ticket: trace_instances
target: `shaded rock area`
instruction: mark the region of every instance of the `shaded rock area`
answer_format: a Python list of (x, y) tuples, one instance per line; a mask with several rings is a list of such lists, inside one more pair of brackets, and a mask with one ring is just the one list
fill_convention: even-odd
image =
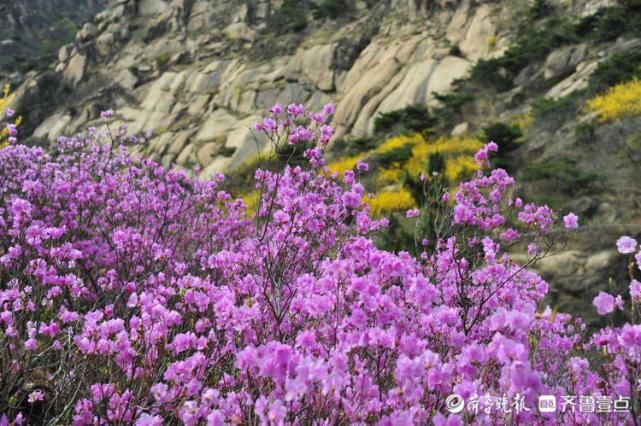
[(22, 82), (22, 74), (32, 70), (42, 70), (48, 67), (53, 60), (59, 47), (74, 40), (74, 36), (88, 36), (87, 31), (77, 31), (82, 27), (84, 22), (90, 19), (97, 13), (110, 5), (116, 4), (116, 0), (10, 0), (0, 2), (0, 81), (18, 83)]

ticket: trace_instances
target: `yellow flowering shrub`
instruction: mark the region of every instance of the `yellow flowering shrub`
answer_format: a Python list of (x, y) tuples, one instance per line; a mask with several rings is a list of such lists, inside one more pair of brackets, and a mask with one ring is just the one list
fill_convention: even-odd
[(369, 205), (371, 214), (376, 217), (396, 211), (406, 210), (415, 207), (415, 201), (409, 191), (404, 188), (390, 191), (383, 191), (376, 194), (373, 199), (365, 200)]
[(354, 156), (336, 160), (331, 162), (327, 165), (330, 171), (341, 173), (354, 168), (358, 162), (373, 155), (386, 153), (410, 143), (415, 143), (415, 136), (405, 136), (401, 135), (399, 136), (395, 136), (388, 139), (379, 146), (373, 149)]
[(512, 120), (512, 124), (514, 124), (522, 133), (526, 133), (529, 128), (530, 128), (534, 121), (534, 116), (531, 110), (523, 113), (513, 116)]
[(260, 194), (261, 194), (260, 190), (254, 190), (244, 194), (240, 196), (247, 207), (247, 212), (250, 214), (255, 212), (258, 207), (258, 203), (260, 198)]
[(416, 144), (419, 140), (419, 138), (423, 138), (418, 134), (410, 136), (401, 135), (392, 137), (388, 139), (375, 149), (371, 151), (371, 153), (380, 154), (386, 153), (409, 144)]
[(362, 155), (358, 155), (342, 159), (331, 162), (327, 165), (331, 172), (337, 172), (341, 174), (346, 171), (353, 169), (356, 165), (364, 156)]
[[(451, 166), (456, 167), (459, 171), (462, 168), (457, 165), (457, 160), (453, 162), (453, 157), (458, 157), (462, 155), (469, 155), (474, 153), (482, 147), (482, 143), (476, 138), (459, 136), (451, 137), (441, 137), (434, 141), (428, 141), (418, 134), (418, 142), (414, 147), (412, 151), (413, 155), (408, 161), (406, 168), (409, 173), (413, 176), (417, 176), (422, 172), (424, 172), (426, 163), (430, 156), (437, 153), (442, 154), (445, 158), (445, 166), (446, 170)], [(456, 176), (460, 176), (457, 172)]]
[[(401, 164), (397, 163), (381, 170), (376, 175), (376, 182), (382, 185), (393, 185), (394, 190), (384, 190), (377, 193), (373, 199), (364, 201), (368, 203), (373, 215), (378, 216), (397, 211), (401, 211), (416, 207), (416, 203), (408, 189), (399, 187), (404, 173), (408, 173), (415, 178), (426, 171), (427, 162), (433, 154), (441, 154), (444, 160), (445, 169), (443, 174), (450, 184), (455, 185), (478, 169), (472, 155), (484, 145), (479, 139), (469, 136), (442, 137), (435, 139), (426, 139), (422, 134), (402, 135), (391, 137), (375, 148), (357, 155), (336, 160), (328, 164), (329, 171), (341, 173), (355, 168), (358, 161), (367, 161), (367, 159), (399, 149), (409, 145), (411, 149), (411, 156)], [(376, 169), (370, 171), (376, 173)]]
[(401, 177), (403, 173), (403, 169), (399, 167), (393, 167), (389, 168), (386, 168), (380, 171), (377, 177), (377, 181), (380, 183), (396, 183), (400, 182)]
[[(425, 171), (427, 161), (432, 154), (439, 153), (445, 157), (445, 177), (453, 184), (478, 169), (472, 155), (482, 147), (482, 142), (475, 138), (469, 137), (444, 137), (433, 140), (426, 140), (420, 133), (412, 136), (401, 136), (390, 139), (376, 149), (377, 153), (385, 152), (396, 149), (408, 144), (412, 144), (412, 155), (408, 161), (400, 167), (396, 166), (381, 170), (377, 178), (378, 182), (394, 183), (398, 184), (405, 170), (412, 176), (416, 176)], [(378, 216), (397, 211), (402, 211), (416, 207), (416, 203), (408, 189), (401, 188), (393, 191), (384, 191), (377, 193), (373, 199), (368, 201), (372, 214)]]
[(425, 172), (426, 165), (431, 155), (438, 153), (445, 157), (445, 175), (450, 182), (458, 181), (476, 170), (476, 165), (471, 156), (483, 145), (477, 138), (459, 136), (453, 137), (442, 137), (435, 140), (426, 140), (420, 133), (410, 137), (402, 137), (392, 138), (389, 144), (385, 143), (378, 149), (384, 146), (389, 149), (396, 149), (408, 144), (412, 144), (412, 157), (400, 168), (396, 166), (382, 170), (379, 174), (377, 180), (381, 183), (399, 183), (404, 170), (413, 176), (418, 176), (421, 172)]
[(445, 176), (449, 182), (455, 182), (460, 180), (469, 175), (478, 169), (477, 165), (472, 156), (466, 155), (462, 155), (449, 158), (446, 161)]
[[(421, 173), (425, 173), (427, 163), (431, 155), (439, 153), (443, 156), (445, 167), (444, 176), (454, 186), (478, 168), (472, 157), (475, 152), (483, 146), (482, 142), (476, 138), (467, 136), (443, 137), (435, 139), (427, 139), (419, 133), (411, 135), (400, 135), (389, 138), (377, 147), (355, 155), (330, 161), (327, 166), (330, 171), (341, 174), (348, 170), (353, 170), (359, 161), (366, 161), (378, 155), (385, 154), (409, 145), (411, 149), (411, 156), (401, 164), (396, 163), (392, 166), (379, 170), (370, 169), (370, 173), (375, 173), (376, 181), (387, 188), (377, 192), (373, 198), (364, 197), (363, 201), (369, 205), (372, 215), (379, 216), (416, 207), (416, 203), (410, 191), (401, 185), (401, 180), (405, 172), (416, 178)], [(256, 189), (240, 195), (247, 206), (248, 213), (255, 212), (258, 206), (260, 192)], [(251, 158), (247, 164), (257, 160)]]
[(628, 82), (619, 84), (612, 87), (603, 94), (597, 96), (588, 102), (588, 108), (592, 111), (597, 113), (601, 122), (606, 122), (618, 119), (626, 116), (641, 115), (641, 81), (637, 80), (633, 80)]

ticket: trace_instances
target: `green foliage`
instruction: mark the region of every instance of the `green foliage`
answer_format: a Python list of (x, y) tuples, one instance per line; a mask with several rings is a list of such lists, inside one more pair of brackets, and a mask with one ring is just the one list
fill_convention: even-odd
[(547, 0), (535, 0), (530, 7), (527, 13), (527, 17), (530, 22), (539, 20), (547, 17), (551, 15), (555, 12), (555, 6)]
[(339, 139), (334, 142), (332, 148), (332, 152), (339, 153), (338, 157), (339, 156), (353, 156), (374, 149), (377, 145), (377, 141), (373, 138), (363, 137), (364, 138), (349, 139), (351, 140)]
[(510, 173), (514, 168), (513, 161), (509, 161), (505, 158), (519, 146), (519, 140), (522, 136), (521, 130), (515, 125), (510, 125), (500, 122), (494, 122), (483, 128), (483, 139), (485, 142), (494, 141), (499, 147), (498, 151), (493, 162), (496, 167), (502, 168), (508, 170)]
[(154, 58), (155, 61), (158, 68), (163, 69), (168, 65), (170, 58), (170, 54), (167, 52), (159, 52)]
[(428, 109), (422, 105), (411, 105), (402, 109), (380, 114), (375, 118), (374, 125), (374, 129), (375, 133), (410, 132), (428, 132), (433, 128), (436, 123), (435, 119), (429, 115)]
[(516, 40), (501, 57), (487, 60), (481, 60), (472, 68), (471, 79), (478, 84), (484, 87), (489, 85), (499, 92), (508, 90), (513, 87), (513, 80), (521, 69), (530, 64), (544, 60), (550, 52), (561, 46), (578, 40), (573, 24), (567, 19), (559, 16), (552, 16), (540, 24), (527, 21), (521, 30)]
[(219, 155), (225, 157), (230, 157), (236, 152), (236, 148), (234, 147), (222, 147), (218, 152)]
[(631, 150), (638, 153), (641, 153), (641, 132), (637, 132), (632, 135), (629, 138), (626, 142), (626, 146)]
[(442, 108), (444, 108), (454, 113), (460, 113), (463, 106), (468, 102), (474, 99), (474, 97), (471, 93), (463, 92), (454, 92), (456, 93), (444, 94), (435, 93), (434, 98), (440, 102)]
[(421, 182), (418, 176), (414, 177), (409, 174), (410, 173), (405, 172), (402, 177), (402, 182), (403, 186), (409, 190), (413, 198), (416, 202), (418, 206), (425, 206), (427, 201), (425, 190), (424, 182)]
[(471, 80), (480, 83), (486, 82), (485, 83), (499, 91), (504, 91), (509, 90), (512, 86), (512, 78), (508, 75), (508, 71), (504, 69), (509, 62), (507, 58), (503, 57), (488, 60), (484, 59), (480, 59), (472, 69)]
[(264, 167), (271, 170), (275, 166), (279, 166), (283, 164), (288, 163), (293, 166), (304, 165), (308, 163), (308, 161), (304, 155), (305, 150), (310, 147), (306, 144), (294, 145), (286, 144), (275, 151), (275, 157), (272, 162), (266, 161)]
[(566, 97), (553, 98), (549, 98), (541, 97), (533, 100), (531, 104), (532, 110), (535, 117), (540, 118), (550, 115), (552, 113), (556, 113), (560, 111), (565, 109), (574, 107), (574, 98), (571, 96), (564, 96)]
[[(98, 2), (85, 2), (81, 4), (74, 4), (74, 2), (64, 2), (59, 7), (47, 8), (33, 8), (24, 11), (25, 22), (14, 31), (7, 28), (0, 28), (0, 40), (16, 42), (15, 48), (11, 46), (0, 58), (0, 67), (5, 67), (9, 70), (24, 73), (34, 70), (45, 70), (56, 60), (58, 51), (61, 46), (73, 42), (80, 25), (85, 22), (99, 10)], [(13, 7), (20, 8), (20, 2), (0, 1), (0, 11), (11, 16)], [(13, 3), (17, 3), (14, 7)]]
[(372, 39), (378, 34), (379, 27), (375, 22), (371, 25), (368, 25), (361, 31), (356, 34), (350, 34), (338, 41), (334, 54), (332, 64), (332, 68), (336, 70), (349, 71), (352, 67), (364, 49), (370, 44)]
[(521, 130), (516, 125), (510, 125), (500, 122), (494, 122), (483, 128), (484, 141), (494, 141), (499, 147), (498, 155), (501, 155), (512, 151), (518, 147), (518, 141), (522, 134)]
[(395, 164), (399, 166), (404, 163), (412, 157), (412, 144), (407, 144), (383, 153), (378, 154), (374, 159), (382, 167), (387, 168)]
[(622, 82), (637, 78), (641, 78), (641, 51), (637, 50), (621, 53), (616, 53), (600, 63), (590, 78), (590, 89), (594, 92), (601, 92), (610, 87)]
[(365, 152), (376, 147), (376, 141), (372, 138), (362, 137), (364, 138), (358, 138), (350, 141), (350, 146), (357, 151), (353, 153)]
[[(337, 39), (332, 61), (331, 68), (335, 70), (344, 71), (349, 71), (361, 54), (370, 44), (373, 39), (379, 35), (380, 26), (382, 25), (381, 20), (377, 19), (366, 19), (368, 20), (358, 22), (352, 30), (344, 33), (341, 37)], [(353, 13), (355, 9), (352, 5), (356, 0), (347, 0), (349, 6), (346, 15), (349, 19), (354, 19), (357, 15)]]
[(588, 37), (599, 42), (610, 42), (622, 36), (627, 35), (633, 37), (641, 34), (641, 25), (639, 25), (641, 18), (641, 2), (638, 0), (629, 0), (627, 1), (621, 1), (618, 5), (602, 8), (596, 13), (582, 19), (577, 25), (576, 32), (582, 37)]
[(582, 171), (578, 166), (576, 160), (568, 158), (563, 159), (548, 161), (541, 163), (532, 163), (527, 165), (524, 170), (524, 178), (530, 181), (543, 180), (553, 183), (555, 188), (565, 195), (574, 196), (585, 193), (590, 191), (592, 186), (599, 177), (595, 174)]
[(616, 39), (625, 31), (626, 19), (623, 9), (620, 7), (611, 7), (602, 9), (595, 14), (582, 19), (577, 25), (577, 33), (582, 36), (589, 37), (601, 42), (611, 41)]
[[(451, 216), (448, 203), (443, 201), (443, 195), (449, 191), (447, 181), (442, 173), (436, 176), (432, 176), (432, 172), (439, 172), (440, 167), (444, 168), (444, 164), (438, 165), (441, 160), (437, 154), (428, 160), (433, 166), (428, 165), (428, 169), (434, 168), (429, 173), (428, 177), (425, 181), (421, 181), (418, 177), (412, 177), (408, 172), (403, 175), (403, 186), (408, 189), (417, 203), (421, 208), (421, 216), (415, 226), (414, 235), (407, 235), (408, 240), (414, 243), (410, 248), (405, 249), (411, 252), (415, 250), (417, 255), (423, 250), (431, 251), (435, 249), (435, 244), (438, 239), (446, 236), (444, 235), (452, 229)], [(427, 246), (422, 246), (421, 242), (416, 239), (416, 235), (420, 235), (424, 238), (428, 240)]]
[[(443, 195), (448, 191), (448, 187), (442, 174), (434, 177), (430, 176), (426, 181), (421, 181), (417, 176), (413, 177), (408, 173), (404, 173), (402, 180), (403, 186), (409, 190), (417, 204), (421, 209), (421, 216), (417, 219), (407, 219), (400, 214), (394, 214), (387, 216), (389, 220), (389, 226), (380, 231), (375, 237), (376, 245), (380, 248), (397, 252), (402, 250), (418, 256), (424, 250), (430, 251), (435, 249), (436, 241), (440, 238), (447, 238), (446, 234), (452, 230), (450, 206), (443, 199)], [(423, 246), (422, 241), (416, 237), (419, 235), (428, 240), (427, 246)]]
[[(63, 17), (51, 23), (50, 28), (37, 31), (17, 33), (15, 34), (0, 30), (0, 40), (5, 38), (13, 41), (17, 44), (15, 50), (11, 50), (11, 55), (4, 55), (0, 60), (0, 65), (7, 66), (14, 68), (25, 73), (32, 70), (46, 70), (50, 64), (56, 60), (59, 47), (73, 41), (78, 30), (78, 26), (73, 20), (68, 17)], [(47, 19), (55, 19), (51, 17)]]
[(64, 17), (55, 24), (55, 27), (61, 29), (63, 32), (63, 37), (61, 41), (67, 43), (73, 41), (74, 38), (79, 29), (78, 25), (68, 17)]
[(444, 158), (442, 154), (438, 152), (430, 154), (428, 158), (427, 167), (426, 167), (428, 175), (432, 175), (436, 173), (440, 174), (444, 173), (446, 167), (446, 163)]
[(440, 102), (440, 105), (432, 110), (432, 115), (436, 120), (440, 129), (444, 130), (450, 128), (462, 119), (462, 109), (465, 104), (473, 100), (474, 96), (470, 93), (458, 90), (448, 94), (441, 94), (435, 93), (434, 98)]
[(567, 96), (556, 98), (548, 98), (542, 97), (536, 98), (530, 103), (532, 115), (535, 119), (537, 129), (554, 132), (566, 123), (576, 119), (578, 109), (583, 103), (582, 96), (583, 92), (578, 92)]
[(314, 19), (337, 19), (351, 12), (353, 8), (351, 0), (322, 0), (318, 5), (314, 13)]
[(588, 122), (586, 123), (580, 123), (575, 126), (575, 138), (578, 144), (584, 145), (588, 145), (594, 141), (596, 137), (595, 132), (596, 128), (596, 124)]
[(303, 0), (284, 0), (280, 8), (275, 10), (268, 19), (268, 25), (274, 32), (301, 32), (307, 28), (307, 18), (308, 2)]
[(403, 219), (399, 219), (398, 215), (389, 215), (388, 217), (389, 223), (387, 227), (376, 235), (374, 239), (377, 246), (383, 249), (396, 252), (403, 251), (414, 252), (414, 233), (408, 220)]
[(633, 160), (637, 162), (641, 161), (641, 131), (631, 134), (626, 141), (626, 145), (623, 152)]

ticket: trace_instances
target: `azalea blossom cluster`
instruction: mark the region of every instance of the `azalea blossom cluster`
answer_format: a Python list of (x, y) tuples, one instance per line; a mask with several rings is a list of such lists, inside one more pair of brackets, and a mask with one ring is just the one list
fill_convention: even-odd
[(299, 104), (291, 104), (287, 108), (283, 108), (280, 104), (276, 104), (269, 111), (269, 116), (264, 118), (262, 122), (255, 125), (255, 131), (264, 132), (272, 143), (273, 148), (278, 148), (283, 142), (292, 145), (309, 143), (314, 146), (318, 142), (322, 145), (327, 145), (333, 134), (333, 128), (327, 124), (328, 119), (333, 115), (335, 109), (332, 104), (326, 104), (323, 108), (321, 112), (316, 113), (312, 112), (307, 114), (304, 106)]
[[(546, 242), (557, 216), (550, 208), (525, 203), (515, 195), (515, 181), (505, 171), (489, 169), (490, 143), (476, 156), (482, 168), (474, 179), (462, 185), (451, 201), (445, 195), (441, 201), (452, 208), (451, 226), (430, 251), (418, 258), (377, 248), (372, 239), (389, 221), (370, 218), (365, 187), (357, 177), (368, 170), (366, 163), (339, 176), (324, 167), (323, 148), (333, 132), (326, 123), (334, 108), (328, 105), (320, 113), (309, 113), (299, 104), (284, 108), (277, 105), (257, 128), (279, 146), (304, 142), (308, 165), (256, 171), (257, 186), (264, 189), (256, 217), (250, 217), (243, 202), (223, 190), (224, 175), (207, 182), (128, 154), (126, 133), (93, 131), (73, 138), (59, 138), (56, 154), (16, 144), (0, 152), (0, 425), (43, 424), (103, 425), (108, 424), (159, 425), (169, 423), (220, 425), (225, 424), (415, 424), (460, 425), (466, 422), (493, 424), (633, 423), (638, 406), (641, 329), (637, 324), (605, 329), (590, 337), (581, 322), (542, 305), (549, 285), (527, 267), (546, 253)], [(540, 394), (625, 396), (633, 399), (631, 411), (620, 413), (540, 413), (535, 407)], [(520, 400), (526, 409), (509, 412), (450, 412), (446, 400), (453, 393), (467, 400), (476, 395), (506, 396)], [(528, 246), (530, 261), (524, 265), (512, 261), (506, 249), (517, 242)], [(598, 366), (588, 356), (595, 347), (604, 354)], [(633, 287), (632, 304), (639, 303), (641, 284)], [(565, 217), (567, 228), (577, 227), (576, 215)], [(410, 211), (406, 216), (420, 221), (422, 211)]]

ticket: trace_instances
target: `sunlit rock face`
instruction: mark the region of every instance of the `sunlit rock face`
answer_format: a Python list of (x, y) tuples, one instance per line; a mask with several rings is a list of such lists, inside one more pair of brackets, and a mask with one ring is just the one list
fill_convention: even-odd
[[(116, 2), (80, 27), (73, 41), (60, 48), (47, 78), (62, 93), (36, 111), (29, 130), (36, 141), (52, 140), (57, 132), (74, 133), (96, 119), (102, 107), (112, 106), (136, 133), (152, 132), (157, 134), (146, 153), (167, 165), (174, 162), (186, 168), (197, 166), (211, 171), (238, 166), (252, 153), (243, 147), (252, 140), (246, 126), (271, 104), (297, 102), (316, 108), (331, 100), (338, 106), (334, 121), (338, 135), (363, 136), (371, 132), (375, 115), (416, 103), (434, 104), (434, 94), (447, 92), (452, 81), (465, 75), (476, 60), (498, 54), (508, 41), (506, 28), (502, 30), (490, 4), (468, 1), (354, 1), (351, 8), (336, 15), (319, 16), (320, 7), (311, 5), (303, 16), (287, 15), (282, 2), (262, 0), (240, 2), (217, 0), (125, 0)], [(43, 73), (29, 77), (20, 94), (29, 94), (42, 89)], [(174, 141), (190, 134), (200, 135), (178, 150)], [(461, 55), (453, 56), (448, 51), (453, 44), (460, 45)], [(235, 153), (224, 158), (216, 158), (219, 149)], [(494, 36), (498, 41), (490, 50), (485, 40)], [(291, 28), (292, 22), (301, 22), (304, 28)]]

